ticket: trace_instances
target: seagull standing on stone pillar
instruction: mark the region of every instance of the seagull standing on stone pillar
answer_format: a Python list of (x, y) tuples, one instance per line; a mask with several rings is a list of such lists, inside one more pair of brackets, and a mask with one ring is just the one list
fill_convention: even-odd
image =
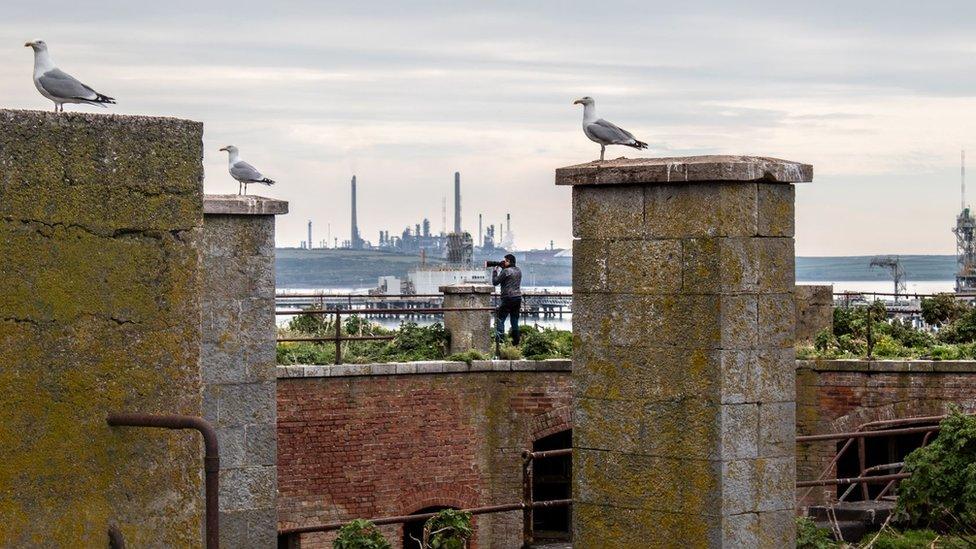
[(51, 59), (46, 43), (42, 39), (25, 43), (25, 47), (32, 47), (34, 54), (34, 65), (33, 80), (38, 91), (45, 97), (54, 102), (55, 106), (55, 112), (63, 112), (63, 105), (67, 103), (96, 105), (105, 108), (105, 104), (116, 104), (115, 99), (97, 92), (93, 89), (56, 67)]
[(241, 185), (243, 185), (243, 194), (246, 195), (247, 191), (247, 185), (251, 183), (256, 183), (270, 186), (275, 184), (275, 181), (263, 176), (258, 170), (248, 163), (239, 159), (239, 149), (235, 146), (229, 145), (218, 150), (228, 152), (229, 156), (229, 172), (231, 176), (239, 182), (239, 194), (241, 194)]
[(623, 145), (638, 149), (644, 149), (648, 147), (647, 143), (638, 140), (629, 132), (605, 120), (597, 118), (595, 111), (595, 102), (593, 98), (586, 96), (574, 101), (574, 104), (580, 104), (584, 106), (582, 126), (585, 135), (591, 140), (601, 145), (600, 161), (604, 160), (605, 149), (607, 145)]

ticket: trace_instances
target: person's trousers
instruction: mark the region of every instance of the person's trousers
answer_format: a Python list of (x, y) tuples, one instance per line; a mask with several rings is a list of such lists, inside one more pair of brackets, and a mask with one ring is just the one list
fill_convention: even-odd
[(500, 304), (496, 310), (496, 321), (495, 323), (496, 337), (497, 342), (503, 340), (505, 335), (504, 324), (506, 317), (509, 317), (513, 344), (518, 345), (520, 341), (519, 324), (519, 318), (522, 300), (521, 296), (513, 298), (502, 298)]

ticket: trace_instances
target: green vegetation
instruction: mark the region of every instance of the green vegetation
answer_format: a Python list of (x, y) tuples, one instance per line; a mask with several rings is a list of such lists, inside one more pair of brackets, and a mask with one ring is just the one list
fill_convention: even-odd
[[(342, 363), (398, 362), (438, 360), (473, 361), (491, 358), (475, 350), (447, 355), (449, 336), (442, 324), (436, 323), (429, 326), (420, 326), (412, 322), (403, 322), (398, 329), (390, 330), (359, 316), (352, 315), (343, 319), (341, 329), (343, 337), (366, 336), (393, 336), (392, 340), (343, 342), (342, 347)], [(522, 329), (523, 339), (521, 348), (513, 346), (507, 338), (499, 350), (500, 358), (508, 360), (528, 359), (569, 358), (572, 354), (572, 332), (546, 328), (540, 329), (526, 325)], [(335, 345), (331, 342), (280, 342), (277, 346), (277, 364), (282, 365), (307, 364), (335, 364)], [(336, 329), (333, 316), (301, 314), (292, 318), (286, 327), (278, 328), (279, 337), (291, 338), (334, 337)]]
[(796, 545), (797, 549), (831, 549), (838, 546), (829, 530), (817, 527), (812, 519), (805, 517), (798, 517), (796, 520)]
[(928, 445), (917, 449), (905, 458), (905, 470), (913, 475), (899, 485), (896, 511), (899, 518), (913, 525), (929, 527), (956, 532), (976, 533), (972, 528), (963, 525), (976, 525), (976, 417), (963, 414), (956, 410), (942, 421), (938, 437)]
[(338, 536), (333, 543), (333, 549), (390, 549), (391, 545), (383, 536), (372, 522), (364, 519), (356, 519), (342, 527), (338, 532)]
[(825, 330), (817, 335), (813, 347), (801, 347), (797, 349), (797, 358), (862, 358), (868, 355), (869, 339), (872, 345), (870, 356), (878, 358), (916, 358), (941, 360), (976, 359), (976, 309), (958, 303), (953, 299), (941, 295), (922, 301), (922, 310), (927, 322), (941, 328), (937, 334), (915, 329), (907, 323), (897, 320), (886, 320), (883, 302), (876, 302), (868, 307), (834, 308), (833, 330)]
[(941, 535), (930, 529), (920, 529), (900, 530), (886, 526), (881, 531), (866, 534), (859, 543), (836, 542), (831, 531), (825, 528), (818, 528), (811, 519), (804, 517), (796, 518), (797, 530), (796, 549), (957, 549), (972, 548), (975, 544), (964, 537), (957, 536)]
[(473, 533), (470, 513), (464, 511), (452, 509), (446, 509), (439, 512), (424, 523), (423, 538), (420, 542), (421, 549), (466, 549)]

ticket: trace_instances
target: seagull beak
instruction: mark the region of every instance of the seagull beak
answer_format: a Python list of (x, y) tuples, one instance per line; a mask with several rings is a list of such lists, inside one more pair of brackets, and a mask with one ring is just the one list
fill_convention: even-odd
[(578, 99), (573, 102), (574, 105), (578, 104), (582, 104), (583, 103), (582, 100)]
[(24, 47), (31, 47), (35, 44), (32, 42), (28, 42), (24, 44)]
[(220, 151), (226, 151), (228, 150), (227, 147), (223, 147), (218, 150)]

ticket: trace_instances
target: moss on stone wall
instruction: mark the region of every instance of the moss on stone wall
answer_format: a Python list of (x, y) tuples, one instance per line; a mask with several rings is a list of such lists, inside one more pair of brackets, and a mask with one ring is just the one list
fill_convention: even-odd
[(132, 546), (192, 546), (200, 544), (202, 507), (200, 440), (194, 432), (106, 427), (105, 416), (108, 411), (172, 412), (199, 415), (199, 297), (197, 235), (202, 222), (201, 124), (173, 119), (0, 111), (0, 258), (0, 278), (5, 282), (0, 298), (0, 404), (0, 545), (60, 547), (105, 546), (107, 526), (116, 523)]

